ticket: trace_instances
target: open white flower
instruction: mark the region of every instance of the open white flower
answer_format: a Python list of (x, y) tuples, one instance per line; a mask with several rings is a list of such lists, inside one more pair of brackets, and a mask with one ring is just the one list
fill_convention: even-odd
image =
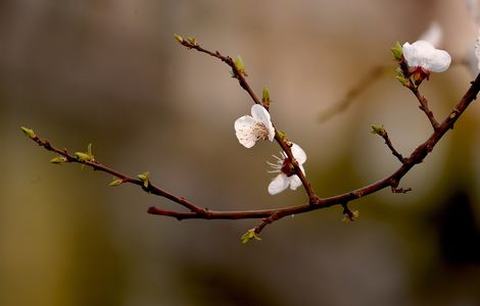
[(258, 104), (254, 104), (251, 109), (251, 115), (253, 116), (246, 115), (239, 118), (235, 121), (234, 126), (236, 133), (236, 135), (240, 143), (247, 148), (252, 148), (259, 139), (265, 140), (267, 139), (273, 141), (275, 134), (275, 130), (273, 126), (269, 112), (262, 106)]
[(449, 67), (451, 62), (451, 58), (449, 54), (445, 50), (436, 49), (432, 44), (427, 41), (420, 40), (411, 44), (407, 42), (403, 45), (403, 55), (409, 68), (413, 71), (420, 69), (428, 75), (429, 72), (442, 72), (446, 71)]
[[(279, 173), (271, 182), (268, 187), (268, 192), (272, 195), (279, 193), (290, 187), (291, 190), (296, 190), (302, 183), (299, 177), (294, 174), (293, 166), (285, 153), (281, 152), (280, 158), (274, 155), (272, 156), (277, 160), (273, 163), (267, 162), (273, 169), (268, 173)], [(291, 148), (292, 154), (295, 159), (299, 165), (301, 170), (305, 175), (305, 171), (302, 165), (306, 162), (307, 158), (306, 154), (302, 148), (296, 144), (293, 144)]]

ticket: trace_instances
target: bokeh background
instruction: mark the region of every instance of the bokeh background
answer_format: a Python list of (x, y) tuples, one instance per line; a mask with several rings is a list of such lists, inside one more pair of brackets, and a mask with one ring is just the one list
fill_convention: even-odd
[[(384, 124), (397, 148), (406, 155), (432, 132), (427, 120), (418, 109), (416, 100), (395, 81), (389, 47), (396, 41), (413, 41), (436, 20), (445, 34), (442, 46), (453, 55), (455, 63), (447, 73), (435, 75), (422, 87), (438, 117), (443, 117), (466, 90), (473, 75), (462, 63), (471, 53), (477, 32), (463, 1), (367, 0), (352, 1), (266, 0), (261, 1), (109, 0), (1, 0), (0, 5), (0, 231), (0, 305), (430, 305), (480, 305), (480, 189), (480, 108), (474, 104), (428, 158), (403, 179), (402, 186), (414, 188), (410, 193), (401, 195), (383, 191), (351, 204), (361, 212), (358, 222), (345, 224), (339, 207), (287, 218), (265, 229), (263, 241), (241, 246), (239, 236), (257, 221), (183, 221), (147, 215), (146, 210), (151, 204), (173, 208), (166, 200), (147, 195), (134, 186), (108, 187), (111, 177), (72, 165), (55, 166), (47, 163), (52, 156), (22, 136), (19, 126), (26, 125), (59, 146), (79, 152), (92, 142), (97, 159), (133, 175), (149, 169), (153, 182), (206, 207), (219, 209), (264, 208), (304, 202), (305, 198), (301, 190), (270, 197), (265, 190), (271, 178), (265, 163), (279, 148), (267, 141), (250, 150), (241, 147), (234, 136), (233, 121), (250, 110), (251, 100), (229, 76), (228, 68), (211, 58), (186, 50), (174, 42), (173, 33), (195, 36), (205, 46), (234, 56), (240, 53), (246, 63), (250, 82), (258, 92), (267, 84), (273, 97), (272, 115), (278, 126), (307, 151), (306, 173), (320, 195), (328, 196), (354, 189), (391, 173), (399, 165), (379, 138), (369, 133), (370, 123)], [(392, 65), (357, 96), (345, 110), (321, 122), (320, 115), (343, 99), (347, 92), (378, 66)]]

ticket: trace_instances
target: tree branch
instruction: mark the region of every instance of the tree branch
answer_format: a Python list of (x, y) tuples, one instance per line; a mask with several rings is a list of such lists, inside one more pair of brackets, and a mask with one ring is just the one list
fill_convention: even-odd
[(40, 146), (44, 148), (48, 151), (54, 152), (65, 158), (65, 162), (70, 163), (76, 163), (91, 167), (93, 170), (103, 172), (111, 175), (121, 180), (120, 184), (125, 183), (133, 184), (141, 187), (143, 191), (166, 198), (182, 206), (199, 215), (202, 215), (206, 213), (205, 209), (195, 205), (182, 197), (176, 196), (156, 186), (149, 181), (146, 183), (141, 179), (128, 176), (95, 160), (83, 160), (70, 153), (65, 149), (61, 150), (55, 147), (47, 140), (40, 139), (37, 135), (33, 135), (33, 137), (29, 137)]
[[(179, 220), (188, 219), (227, 219), (231, 220), (242, 219), (262, 219), (261, 223), (255, 228), (250, 230), (245, 237), (247, 241), (259, 233), (268, 225), (287, 216), (304, 213), (337, 205), (342, 205), (349, 219), (353, 219), (354, 213), (348, 209), (347, 203), (391, 186), (393, 192), (405, 192), (410, 189), (398, 188), (400, 180), (417, 164), (422, 162), (448, 130), (453, 128), (455, 123), (476, 97), (480, 90), (480, 73), (464, 95), (446, 118), (439, 124), (429, 110), (427, 100), (418, 93), (418, 87), (410, 88), (420, 102), (422, 110), (426, 113), (435, 130), (430, 137), (413, 151), (408, 158), (404, 158), (393, 146), (385, 130), (382, 136), (394, 156), (402, 162), (401, 166), (389, 176), (363, 187), (341, 194), (325, 198), (319, 198), (315, 193), (294, 158), (290, 149), (291, 143), (276, 131), (275, 139), (295, 166), (296, 174), (300, 177), (310, 200), (304, 204), (269, 209), (228, 211), (210, 210), (194, 204), (182, 197), (174, 195), (151, 183), (145, 175), (136, 178), (128, 176), (95, 160), (92, 154), (79, 153), (71, 154), (65, 149), (61, 150), (51, 145), (49, 141), (40, 139), (31, 129), (22, 128), (26, 135), (40, 146), (49, 151), (54, 152), (59, 155), (52, 162), (78, 163), (99, 171), (112, 175), (120, 180), (118, 184), (129, 183), (139, 186), (146, 192), (165, 198), (188, 210), (185, 211), (166, 210), (151, 206), (147, 211), (151, 214), (175, 218)], [(182, 45), (217, 58), (226, 63), (232, 70), (233, 77), (237, 79), (240, 85), (249, 95), (255, 103), (262, 104), (245, 79), (245, 72), (240, 70), (230, 57), (221, 55), (218, 51), (212, 52), (199, 46), (194, 39), (185, 40), (180, 37), (179, 41)]]
[(160, 209), (155, 207), (150, 207), (148, 211), (151, 214), (172, 217), (179, 220), (188, 219), (226, 219), (230, 220), (245, 219), (263, 219), (262, 223), (254, 229), (257, 234), (264, 230), (265, 226), (286, 216), (304, 213), (337, 205), (344, 206), (348, 203), (388, 187), (398, 190), (403, 189), (396, 189), (401, 179), (417, 164), (421, 163), (447, 131), (453, 128), (457, 120), (476, 97), (480, 89), (480, 73), (465, 94), (451, 112), (428, 139), (414, 150), (408, 158), (404, 158), (402, 166), (389, 176), (371, 184), (343, 194), (317, 200), (313, 203), (278, 208), (257, 210), (221, 211), (205, 209), (194, 204), (181, 197), (173, 195), (150, 183), (145, 188), (143, 180), (130, 177), (97, 162), (83, 161), (76, 158), (65, 150), (61, 150), (54, 147), (46, 140), (42, 140), (36, 135), (30, 138), (41, 146), (66, 158), (67, 162), (83, 164), (92, 168), (112, 175), (121, 179), (125, 182), (141, 186), (144, 191), (166, 198), (190, 210), (189, 212), (180, 212)]
[[(427, 140), (421, 144), (412, 152), (408, 158), (403, 158), (403, 164), (393, 174), (371, 184), (349, 192), (331, 197), (317, 200), (312, 206), (308, 204), (288, 207), (268, 210), (259, 210), (235, 212), (223, 212), (209, 211), (209, 218), (227, 219), (248, 218), (265, 218), (261, 224), (255, 228), (255, 233), (260, 233), (266, 225), (289, 215), (299, 214), (336, 205), (345, 205), (349, 202), (363, 197), (388, 187), (397, 192), (405, 192), (410, 189), (397, 188), (400, 181), (415, 165), (421, 163), (424, 159), (432, 150), (449, 129), (453, 129), (455, 123), (467, 108), (475, 99), (480, 90), (480, 73), (472, 83), (471, 81), (471, 86), (450, 113)], [(199, 215), (192, 218), (205, 218)]]

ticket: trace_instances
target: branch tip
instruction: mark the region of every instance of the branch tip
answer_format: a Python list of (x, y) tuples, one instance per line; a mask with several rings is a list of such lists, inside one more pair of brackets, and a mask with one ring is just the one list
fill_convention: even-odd
[(342, 221), (346, 223), (348, 223), (356, 221), (359, 217), (359, 215), (360, 215), (358, 210), (353, 210), (355, 211), (350, 210), (347, 203), (343, 203), (345, 204), (342, 204), (343, 208), (343, 216)]
[(413, 188), (407, 187), (409, 188), (399, 188), (392, 186), (391, 185), (391, 189), (392, 193), (398, 193), (396, 194), (400, 193), (405, 194), (413, 190), (411, 189)]

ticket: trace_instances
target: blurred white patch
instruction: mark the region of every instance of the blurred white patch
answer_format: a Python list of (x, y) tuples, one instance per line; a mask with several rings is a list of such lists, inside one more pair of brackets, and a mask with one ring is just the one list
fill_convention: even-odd
[(475, 42), (474, 51), (474, 57), (476, 61), (477, 72), (478, 71), (480, 70), (480, 29), (479, 27), (477, 37)]
[(472, 17), (473, 21), (478, 25), (480, 24), (480, 16), (479, 11), (478, 0), (465, 0), (465, 1), (467, 8), (467, 9)]
[(478, 30), (478, 34), (474, 45), (470, 47), (470, 49), (467, 54), (465, 59), (465, 63), (464, 63), (470, 72), (472, 76), (475, 76), (480, 73), (480, 27)]
[(438, 47), (441, 44), (443, 36), (443, 32), (442, 29), (439, 24), (435, 21), (430, 24), (430, 25), (428, 29), (420, 36), (419, 40), (422, 40), (427, 41), (433, 45), (434, 47)]

